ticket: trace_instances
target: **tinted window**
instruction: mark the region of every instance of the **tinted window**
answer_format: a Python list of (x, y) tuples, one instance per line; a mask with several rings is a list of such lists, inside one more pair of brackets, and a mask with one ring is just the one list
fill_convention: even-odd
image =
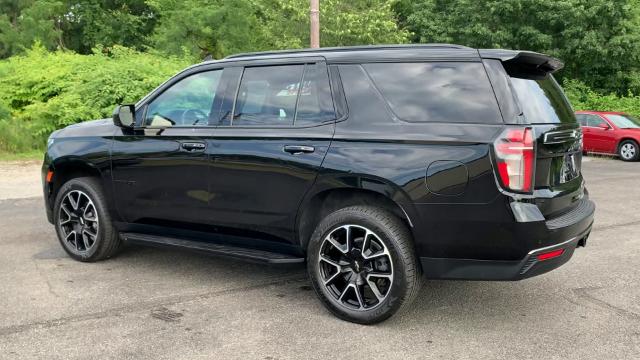
[(561, 88), (552, 76), (549, 75), (542, 79), (531, 79), (512, 77), (511, 82), (523, 114), (528, 123), (575, 123), (576, 121), (573, 111)]
[(429, 63), (385, 63), (365, 64), (364, 66), (378, 88), (386, 99), (394, 113), (402, 120), (414, 122), (451, 122), (474, 123), (496, 123), (502, 121), (495, 97), (482, 63), (460, 62), (431, 62)]
[(232, 125), (292, 125), (294, 120), (296, 104), (304, 66), (300, 65), (284, 66), (251, 67), (244, 70), (236, 101)]
[(222, 72), (222, 70), (217, 70), (199, 73), (187, 77), (179, 81), (166, 90), (151, 102), (147, 109), (144, 124), (150, 126), (181, 126), (208, 125), (213, 102)]
[(319, 64), (310, 64), (305, 67), (303, 85), (299, 97), (296, 113), (295, 124), (300, 125), (329, 121), (335, 119), (335, 114), (326, 66)]

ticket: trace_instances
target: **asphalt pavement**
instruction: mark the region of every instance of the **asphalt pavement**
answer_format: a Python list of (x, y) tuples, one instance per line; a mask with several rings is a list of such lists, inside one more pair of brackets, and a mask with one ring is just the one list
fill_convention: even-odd
[[(586, 248), (578, 249), (570, 263), (550, 273), (520, 282), (425, 281), (412, 310), (376, 326), (360, 326), (336, 319), (323, 308), (311, 289), (303, 267), (270, 267), (185, 252), (131, 246), (112, 260), (89, 264), (71, 261), (58, 244), (53, 227), (46, 220), (40, 197), (19, 198), (20, 194), (39, 194), (39, 188), (16, 192), (0, 201), (0, 358), (5, 359), (201, 359), (612, 359), (640, 359), (640, 163), (628, 163), (606, 158), (591, 158), (582, 165), (588, 188), (597, 206), (595, 226)], [(38, 168), (34, 165), (24, 186), (39, 187)], [(0, 167), (0, 187), (16, 180)]]

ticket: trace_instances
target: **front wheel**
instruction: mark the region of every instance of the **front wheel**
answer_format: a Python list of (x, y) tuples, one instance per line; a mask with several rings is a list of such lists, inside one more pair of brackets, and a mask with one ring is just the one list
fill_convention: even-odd
[(417, 293), (421, 282), (421, 275), (415, 254), (411, 235), (404, 223), (390, 212), (370, 206), (353, 206), (336, 211), (322, 220), (312, 236), (308, 249), (307, 261), (308, 271), (315, 290), (325, 306), (336, 316), (347, 321), (364, 324), (372, 324), (383, 321), (410, 304)]
[(108, 258), (114, 255), (120, 247), (119, 235), (112, 225), (110, 216), (107, 210), (106, 203), (100, 187), (96, 180), (92, 178), (85, 177), (73, 179), (63, 184), (57, 194), (54, 206), (54, 216), (56, 231), (60, 242), (65, 251), (73, 258), (80, 261), (91, 262)]
[(618, 153), (620, 157), (623, 161), (637, 161), (640, 156), (640, 149), (637, 142), (630, 140), (625, 140), (620, 144)]

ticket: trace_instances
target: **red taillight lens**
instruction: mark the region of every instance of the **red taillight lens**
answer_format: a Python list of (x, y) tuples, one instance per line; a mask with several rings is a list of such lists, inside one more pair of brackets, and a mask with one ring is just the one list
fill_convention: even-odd
[(503, 186), (511, 190), (522, 192), (528, 192), (532, 191), (533, 176), (535, 156), (534, 147), (534, 140), (531, 128), (507, 128), (494, 143), (498, 174)]
[(537, 260), (542, 261), (547, 260), (558, 257), (562, 255), (564, 251), (564, 249), (560, 249), (558, 250), (557, 250), (541, 254), (537, 255)]

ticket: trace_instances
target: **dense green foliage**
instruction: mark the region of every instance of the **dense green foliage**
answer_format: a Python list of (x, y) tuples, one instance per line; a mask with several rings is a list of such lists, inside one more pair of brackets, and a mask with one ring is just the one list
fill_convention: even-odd
[(630, 93), (625, 96), (620, 96), (614, 93), (604, 94), (596, 92), (580, 81), (574, 80), (568, 80), (564, 82), (564, 91), (571, 102), (574, 109), (579, 110), (619, 111), (626, 112), (640, 118), (640, 96)]
[(22, 53), (38, 40), (48, 50), (69, 49), (84, 54), (91, 54), (93, 48), (98, 45), (111, 46), (116, 44), (141, 49), (147, 36), (154, 28), (156, 17), (144, 0), (0, 0), (0, 58)]
[[(24, 151), (42, 147), (47, 134), (55, 129), (80, 121), (107, 116), (116, 103), (135, 101), (177, 71), (209, 54), (217, 59), (236, 52), (306, 47), (309, 41), (309, 0), (0, 0), (0, 60), (0, 99), (0, 152)], [(447, 42), (482, 48), (508, 48), (534, 50), (550, 54), (563, 60), (567, 66), (558, 75), (575, 109), (618, 110), (640, 115), (640, 88), (640, 0), (321, 0), (321, 45), (326, 46), (418, 42)]]
[(556, 56), (565, 62), (566, 67), (559, 75), (564, 78), (578, 79), (595, 89), (623, 94), (630, 90), (640, 94), (640, 3), (636, 0), (625, 1), (599, 0), (403, 0), (395, 5), (402, 24), (413, 32), (412, 42), (439, 42), (458, 43), (478, 48), (503, 48), (532, 50)]
[[(154, 48), (170, 54), (181, 54), (185, 52), (202, 57), (206, 54), (210, 54), (215, 58), (220, 58), (233, 53), (251, 51), (305, 47), (309, 42), (309, 0), (265, 0), (261, 1), (243, 0), (228, 1), (222, 0), (186, 0), (177, 2), (172, 0), (148, 0), (155, 13), (160, 14), (157, 27), (150, 39)], [(406, 43), (409, 33), (398, 28), (389, 2), (366, 0), (323, 0), (322, 5), (321, 26), (321, 38), (324, 46), (334, 46), (376, 43)]]
[[(308, 0), (55, 0), (0, 0), (0, 58), (22, 53), (38, 40), (47, 50), (66, 49), (83, 54), (91, 54), (94, 47), (119, 45), (139, 49), (153, 48), (169, 54), (180, 55), (186, 53), (199, 57), (209, 54), (216, 58), (243, 51), (305, 47), (309, 40)], [(323, 45), (332, 46), (375, 43), (401, 43), (407, 41), (409, 33), (398, 28), (392, 8), (392, 2), (381, 0), (323, 0), (321, 19), (323, 25), (321, 34)]]
[(80, 55), (66, 51), (48, 52), (41, 47), (36, 47), (23, 55), (13, 57), (0, 63), (0, 136), (0, 151), (23, 151), (44, 145), (47, 136), (55, 129), (86, 120), (106, 117), (111, 114), (115, 104), (135, 102), (169, 77), (187, 65), (185, 60), (141, 53), (123, 47), (113, 47), (107, 52), (98, 51), (91, 55)]

